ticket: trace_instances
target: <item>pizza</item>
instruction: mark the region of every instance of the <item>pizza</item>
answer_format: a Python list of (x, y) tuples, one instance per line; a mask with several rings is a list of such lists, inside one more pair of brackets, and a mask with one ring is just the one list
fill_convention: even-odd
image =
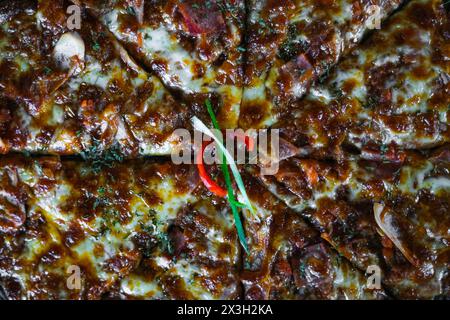
[(247, 188), (254, 191), (251, 199), (260, 213), (257, 219), (247, 211), (245, 215), (250, 244), (253, 250), (244, 260), (244, 269), (241, 276), (241, 280), (244, 286), (245, 298), (253, 300), (272, 299), (363, 299), (385, 299), (389, 296), (382, 289), (370, 288), (365, 274), (353, 266), (336, 251), (331, 245), (321, 238), (319, 232), (306, 223), (304, 219), (277, 199), (261, 181), (249, 176), (246, 180)]
[(379, 1), (360, 0), (356, 1), (303, 1), (289, 0), (285, 1), (253, 0), (249, 2), (249, 11), (247, 29), (248, 49), (246, 53), (245, 76), (245, 86), (239, 125), (245, 128), (263, 127), (274, 124), (281, 108), (297, 101), (309, 90), (311, 84), (324, 78), (331, 68), (345, 55), (360, 42), (365, 34), (374, 29), (403, 2), (399, 0)]
[(432, 298), (440, 295), (443, 288), (448, 287), (449, 252), (448, 247), (448, 229), (449, 223), (447, 214), (449, 205), (449, 149), (446, 147), (426, 156), (414, 153), (407, 155), (404, 163), (383, 162), (361, 159), (336, 163), (307, 159), (291, 158), (281, 163), (279, 172), (274, 176), (261, 177), (262, 182), (291, 208), (313, 224), (320, 232), (322, 237), (344, 256), (362, 270), (375, 265), (383, 271), (386, 286), (397, 296), (405, 299)]
[[(53, 157), (31, 158), (10, 156), (2, 159), (1, 169), (1, 253), (0, 266), (2, 281), (8, 297), (26, 299), (97, 299), (114, 293), (124, 297), (188, 299), (199, 298), (232, 298), (238, 296), (237, 267), (239, 249), (234, 228), (226, 209), (226, 203), (222, 198), (212, 202), (203, 188), (199, 188), (198, 174), (192, 168), (141, 160), (132, 160), (110, 167), (106, 166), (100, 171), (93, 170), (91, 164), (74, 161), (66, 161)], [(70, 266), (80, 267), (80, 287), (70, 291), (66, 285)]]
[(224, 127), (235, 127), (237, 124), (243, 84), (243, 38), (245, 9), (243, 0), (215, 1), (188, 0), (184, 1), (88, 1), (79, 0), (74, 2), (79, 3), (89, 8), (129, 51), (145, 66), (156, 74), (166, 86), (191, 101), (200, 101), (201, 106), (205, 98), (217, 99), (221, 110), (217, 116)]
[(52, 50), (54, 42), (62, 35), (63, 30), (59, 28), (53, 28), (49, 25), (38, 23), (37, 8), (37, 3), (30, 1), (3, 2), (1, 4), (1, 33), (2, 37), (1, 48), (1, 74), (0, 87), (2, 91), (2, 96), (21, 103), (26, 111), (33, 115), (38, 113), (44, 99), (58, 89), (66, 80), (69, 74), (68, 70), (56, 69), (56, 62), (52, 57)]
[[(3, 214), (0, 226), (2, 232), (0, 269), (5, 290), (9, 298), (42, 299), (96, 299), (104, 297), (162, 299), (230, 299), (239, 297), (239, 278), (246, 284), (246, 296), (259, 299), (254, 287), (263, 287), (257, 280), (268, 267), (273, 268), (272, 278), (266, 285), (273, 284), (265, 289), (272, 297), (289, 298), (304, 279), (296, 279), (291, 285), (290, 292), (279, 292), (281, 284), (274, 279), (284, 276), (283, 282), (289, 281), (289, 275), (277, 273), (278, 267), (272, 267), (272, 253), (279, 250), (272, 241), (285, 229), (274, 230), (289, 210), (252, 177), (245, 177), (246, 183), (261, 192), (259, 197), (252, 200), (258, 211), (265, 212), (263, 218), (271, 223), (259, 225), (249, 244), (258, 249), (255, 256), (247, 257), (249, 268), (240, 275), (238, 268), (240, 251), (235, 231), (224, 199), (214, 198), (201, 184), (197, 172), (190, 167), (142, 160), (131, 160), (95, 171), (91, 164), (51, 157), (32, 158), (21, 156), (9, 156), (2, 159), (1, 168), (2, 194), (1, 203)], [(315, 259), (326, 258), (323, 277), (316, 283), (310, 283), (301, 298), (386, 298), (382, 290), (373, 292), (367, 289), (365, 276), (334, 252), (320, 237), (317, 231), (308, 226), (297, 216), (290, 212), (286, 218), (294, 221), (287, 242), (291, 241), (297, 233), (306, 239), (298, 239), (295, 257), (280, 257), (280, 259), (295, 259), (301, 254), (306, 272), (317, 273)], [(67, 289), (67, 273), (71, 266), (79, 266), (81, 276), (80, 287), (73, 290)], [(267, 247), (259, 247), (268, 239), (272, 239)], [(262, 254), (264, 263), (271, 266), (259, 265)], [(276, 262), (281, 268), (287, 261)], [(340, 283), (334, 283), (334, 278), (339, 278)], [(278, 254), (288, 254), (285, 249)], [(327, 283), (323, 288), (319, 282)]]
[(341, 157), (344, 152), (360, 152), (371, 157), (381, 154), (383, 149), (425, 149), (441, 146), (449, 141), (448, 115), (450, 66), (447, 60), (449, 47), (448, 36), (449, 17), (440, 1), (411, 1), (388, 21), (383, 29), (376, 33), (355, 50), (334, 69), (325, 82), (314, 87), (305, 98), (296, 104), (292, 104), (280, 111), (279, 121), (275, 126), (286, 132), (288, 139), (299, 147), (311, 149), (315, 157)]
[[(4, 33), (11, 37), (21, 35), (26, 27), (31, 36), (3, 41), (2, 58), (2, 73), (0, 106), (1, 110), (0, 153), (27, 152), (46, 154), (71, 155), (90, 155), (119, 150), (122, 157), (133, 157), (149, 155), (170, 155), (179, 140), (172, 133), (178, 128), (188, 128), (193, 114), (205, 119), (206, 110), (199, 109), (197, 104), (178, 100), (165, 88), (160, 80), (137, 65), (127, 52), (102, 24), (83, 12), (81, 30), (71, 31), (67, 29), (65, 12), (70, 3), (61, 1), (55, 3), (41, 2), (37, 5), (31, 1), (26, 9), (5, 8), (12, 22), (3, 25)], [(61, 57), (60, 51), (68, 47), (73, 49)], [(45, 28), (60, 31), (49, 34)], [(24, 9), (26, 20), (22, 21)], [(52, 62), (42, 61), (44, 57)], [(34, 65), (38, 66), (43, 70), (37, 70)]]
[[(449, 134), (450, 78), (450, 11), (443, 0), (282, 0), (100, 0), (0, 0), (0, 298), (18, 300), (101, 299), (201, 300), (339, 300), (450, 299), (450, 153)], [(271, 138), (268, 149), (261, 149), (261, 139), (246, 129), (263, 129)], [(187, 150), (189, 163), (178, 164), (172, 157)], [(267, 159), (276, 165), (276, 172), (266, 173)], [(237, 159), (242, 150), (244, 161)]]

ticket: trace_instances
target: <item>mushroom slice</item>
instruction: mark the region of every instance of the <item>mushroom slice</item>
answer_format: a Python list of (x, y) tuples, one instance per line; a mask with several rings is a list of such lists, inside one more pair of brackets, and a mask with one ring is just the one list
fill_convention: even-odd
[(415, 256), (402, 242), (399, 232), (398, 227), (395, 226), (395, 218), (390, 210), (381, 203), (374, 203), (373, 209), (376, 222), (378, 226), (381, 230), (394, 244), (402, 253), (409, 262), (416, 267), (420, 267), (420, 262)]
[(66, 70), (70, 70), (70, 74), (78, 74), (81, 70), (82, 66), (82, 62), (84, 62), (85, 54), (85, 45), (83, 40), (80, 35), (76, 32), (65, 32), (60, 38), (57, 42), (54, 48), (53, 53), (54, 58), (61, 69)]

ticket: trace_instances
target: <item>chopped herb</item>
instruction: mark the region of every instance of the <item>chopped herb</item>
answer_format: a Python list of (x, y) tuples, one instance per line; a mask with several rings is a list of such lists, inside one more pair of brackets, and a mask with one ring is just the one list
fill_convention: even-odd
[(294, 57), (298, 55), (298, 54), (302, 49), (303, 45), (300, 41), (296, 40), (297, 32), (298, 34), (297, 27), (294, 23), (288, 26), (287, 39), (281, 44), (280, 49), (278, 53), (279, 57), (285, 61), (289, 61)]
[(100, 195), (104, 195), (106, 190), (105, 189), (103, 186), (101, 187), (99, 187), (97, 191)]
[(342, 89), (338, 87), (338, 86), (334, 83), (330, 85), (330, 90), (333, 95), (335, 99), (340, 99), (344, 97), (344, 93)]
[(148, 225), (141, 222), (140, 225), (141, 230), (149, 235), (154, 235), (156, 233), (157, 229), (155, 224)]
[(386, 156), (388, 151), (389, 151), (389, 146), (384, 144), (380, 146), (381, 158), (384, 163), (388, 163), (389, 161)]
[(34, 161), (35, 166), (37, 174), (40, 176), (44, 175), (43, 174), (43, 170), (41, 165), (38, 161)]
[(140, 217), (144, 216), (144, 213), (137, 211), (135, 211), (134, 214), (136, 217)]
[(120, 218), (120, 212), (118, 210), (114, 209), (109, 209), (105, 211), (106, 216), (115, 220)]
[(325, 81), (329, 78), (330, 74), (331, 68), (328, 62), (327, 61), (323, 61), (321, 65), (321, 66), (323, 70), (321, 75), (319, 78), (318, 83), (321, 84), (325, 83)]
[(265, 20), (261, 18), (258, 20), (258, 24), (262, 27), (264, 28), (268, 26), (267, 25), (265, 21), (263, 21)]
[(239, 10), (238, 6), (232, 4), (227, 1), (225, 1), (225, 3), (221, 4), (223, 3), (218, 2), (217, 5), (222, 12), (223, 13), (229, 13), (234, 17), (232, 18), (238, 19), (238, 10)]
[(94, 210), (98, 208), (99, 207), (104, 207), (110, 204), (109, 199), (104, 197), (96, 197), (93, 204), (93, 208)]
[(364, 108), (371, 109), (375, 107), (378, 103), (378, 98), (377, 98), (373, 96), (369, 96), (366, 103), (363, 106)]
[(98, 238), (104, 235), (110, 230), (108, 226), (103, 222), (101, 223), (103, 224), (101, 224), (98, 232), (96, 236), (95, 237), (98, 241)]
[(174, 249), (169, 237), (167, 233), (158, 233), (157, 236), (160, 246), (161, 250), (162, 250), (170, 254), (172, 254), (174, 253)]
[(92, 47), (94, 51), (100, 51), (100, 46), (98, 42), (96, 41), (94, 42)]
[[(96, 236), (97, 240), (101, 236), (105, 235), (107, 232), (111, 232), (112, 230), (116, 230), (120, 229), (121, 225), (120, 218), (120, 212), (113, 208), (107, 208), (103, 210), (101, 217), (101, 222), (99, 230)], [(105, 205), (111, 205), (110, 199), (104, 199), (94, 202), (94, 206)]]
[(157, 219), (157, 212), (153, 209), (149, 209), (148, 213), (150, 216), (150, 223), (146, 223), (140, 222), (140, 226), (141, 230), (151, 236), (155, 237), (158, 243), (161, 250), (173, 255), (174, 250), (173, 246), (169, 237), (167, 233), (160, 230), (166, 226)]
[(304, 261), (302, 261), (299, 266), (299, 272), (301, 277), (304, 278), (306, 275), (306, 265)]
[(44, 66), (44, 72), (47, 76), (48, 75), (52, 73), (52, 69), (46, 66), (45, 68)]
[(105, 167), (112, 168), (117, 162), (121, 162), (125, 159), (121, 149), (117, 144), (113, 146), (108, 149), (104, 150), (102, 148), (101, 142), (95, 139), (88, 149), (84, 150), (80, 154), (83, 159), (91, 163), (91, 168), (94, 173), (99, 173), (102, 168)]
[(127, 13), (131, 15), (136, 15), (136, 12), (134, 7), (132, 6), (128, 6), (126, 9)]
[(268, 34), (272, 34), (276, 32), (275, 31), (264, 19), (260, 18), (257, 22), (258, 23), (260, 28), (259, 27), (258, 33), (261, 34), (265, 33), (266, 31)]

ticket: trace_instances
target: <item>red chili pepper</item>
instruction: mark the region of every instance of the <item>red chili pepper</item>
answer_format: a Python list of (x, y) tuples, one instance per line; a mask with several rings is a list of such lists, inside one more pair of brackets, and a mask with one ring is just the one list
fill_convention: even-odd
[[(213, 142), (203, 142), (200, 152), (197, 153), (197, 166), (199, 173), (201, 179), (204, 184), (211, 192), (220, 197), (226, 197), (229, 192), (221, 187), (213, 180), (211, 178), (208, 174), (204, 165), (203, 160), (204, 151), (208, 145)], [(243, 140), (246, 146), (249, 151), (253, 151), (255, 145), (254, 140), (252, 137), (244, 135), (235, 134), (232, 136), (242, 140)]]
[(233, 136), (237, 138), (238, 139), (243, 140), (246, 146), (249, 151), (253, 151), (255, 146), (255, 143), (253, 138), (247, 135), (243, 134), (234, 133)]
[(197, 166), (199, 173), (201, 179), (205, 186), (213, 193), (220, 197), (224, 197), (228, 194), (226, 190), (222, 188), (213, 180), (210, 177), (206, 171), (205, 167), (203, 163), (203, 156), (205, 148), (210, 144), (208, 142), (204, 142), (202, 145), (200, 152), (198, 152), (197, 157)]

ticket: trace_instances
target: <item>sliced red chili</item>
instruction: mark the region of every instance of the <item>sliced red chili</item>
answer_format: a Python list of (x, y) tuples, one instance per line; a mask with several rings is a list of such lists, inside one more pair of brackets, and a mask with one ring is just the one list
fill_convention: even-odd
[(200, 152), (198, 152), (197, 157), (197, 166), (199, 173), (199, 175), (202, 181), (207, 188), (213, 193), (220, 197), (226, 197), (228, 193), (227, 190), (226, 190), (221, 187), (213, 180), (211, 178), (208, 174), (204, 165), (203, 160), (204, 151), (205, 149), (211, 142), (204, 142), (202, 145)]
[[(227, 197), (228, 192), (217, 184), (208, 174), (204, 165), (203, 160), (204, 152), (206, 148), (212, 141), (208, 142), (203, 142), (200, 152), (197, 153), (197, 166), (199, 173), (201, 179), (204, 184), (211, 192), (220, 197)], [(255, 144), (253, 138), (244, 134), (240, 134), (234, 133), (233, 136), (242, 141), (243, 140), (246, 146), (249, 151), (253, 151)]]

